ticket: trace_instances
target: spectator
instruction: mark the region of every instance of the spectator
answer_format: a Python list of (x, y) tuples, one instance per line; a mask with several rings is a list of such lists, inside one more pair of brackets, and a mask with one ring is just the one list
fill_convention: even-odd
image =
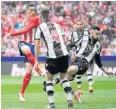
[[(103, 50), (103, 54), (101, 55), (109, 55), (114, 55), (115, 53), (116, 52), (111, 52), (111, 54), (109, 52), (111, 51), (110, 48), (114, 50), (115, 50), (115, 46), (114, 48), (107, 46), (110, 45), (111, 45), (112, 41), (115, 41), (116, 44), (116, 21), (116, 5), (115, 7), (116, 1), (73, 1), (32, 1), (36, 3), (37, 7), (37, 13), (39, 13), (39, 11), (38, 10), (43, 7), (47, 6), (50, 8), (51, 12), (51, 17), (52, 21), (54, 21), (60, 24), (60, 25), (64, 31), (64, 32), (66, 39), (68, 38), (71, 32), (75, 27), (75, 23), (78, 18), (83, 20), (85, 27), (86, 28), (90, 29), (92, 25), (95, 25), (100, 26), (100, 31), (102, 32), (101, 43), (102, 41)], [(24, 14), (24, 5), (30, 2), (31, 1), (2, 1), (1, 4), (1, 36), (3, 40), (2, 46), (4, 50), (5, 50), (7, 46), (10, 41), (4, 38), (5, 34), (10, 33), (8, 32), (16, 31), (21, 28), (21, 20)], [(12, 39), (13, 48), (17, 51), (17, 47), (16, 49), (15, 46), (18, 40), (16, 39)], [(44, 52), (44, 46), (41, 47), (43, 47), (41, 51), (43, 54)], [(16, 52), (17, 54), (18, 56), (18, 52)], [(12, 54), (13, 56), (15, 55), (13, 54)]]

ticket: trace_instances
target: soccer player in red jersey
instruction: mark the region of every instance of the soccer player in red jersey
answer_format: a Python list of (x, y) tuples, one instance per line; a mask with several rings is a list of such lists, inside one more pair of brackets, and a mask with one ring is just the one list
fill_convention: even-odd
[[(18, 36), (20, 35), (21, 36), (21, 40), (18, 44), (19, 49), (20, 53), (20, 55), (21, 55), (25, 56), (25, 60), (24, 60), (26, 64), (26, 74), (24, 78), (20, 92), (18, 94), (20, 98), (21, 99), (19, 100), (24, 102), (25, 101), (24, 94), (25, 91), (31, 79), (33, 69), (34, 63), (35, 65), (34, 50), (34, 36), (36, 31), (36, 27), (40, 24), (40, 20), (36, 14), (35, 12), (36, 10), (35, 4), (31, 3), (30, 3), (26, 5), (26, 14), (23, 20), (22, 25), (23, 28), (20, 30), (16, 32), (10, 33), (6, 35), (7, 39), (9, 37)], [(34, 69), (37, 73), (41, 75), (41, 70), (39, 68), (35, 68), (37, 69)]]

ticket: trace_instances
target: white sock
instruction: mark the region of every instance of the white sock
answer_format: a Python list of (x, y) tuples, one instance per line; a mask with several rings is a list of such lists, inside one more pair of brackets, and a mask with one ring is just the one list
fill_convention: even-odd
[(72, 100), (72, 95), (73, 94), (70, 93), (66, 94), (67, 98), (67, 102), (69, 100)]
[(53, 96), (48, 96), (49, 103), (54, 103), (54, 99)]

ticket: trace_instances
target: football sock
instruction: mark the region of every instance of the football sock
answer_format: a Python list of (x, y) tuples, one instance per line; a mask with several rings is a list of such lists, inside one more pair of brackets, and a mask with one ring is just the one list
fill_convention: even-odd
[(87, 77), (89, 86), (92, 86), (93, 84), (93, 79), (92, 74), (87, 74), (88, 78)]
[(53, 99), (54, 91), (53, 82), (51, 81), (46, 81), (46, 90), (48, 97), (49, 103), (52, 104), (54, 103), (54, 97)]
[(34, 66), (35, 62), (35, 59), (31, 52), (26, 54), (25, 55), (31, 64)]
[(75, 81), (76, 79), (78, 89), (81, 89), (81, 85), (82, 81), (81, 80), (81, 76), (80, 75), (76, 75)]
[(23, 93), (24, 93), (24, 92), (30, 81), (32, 75), (27, 73), (26, 74), (23, 81), (22, 88), (21, 86), (21, 91), (19, 92)]
[(64, 79), (60, 81), (63, 88), (65, 92), (67, 97), (67, 101), (69, 100), (73, 100), (72, 99), (71, 93), (72, 89), (68, 80)]

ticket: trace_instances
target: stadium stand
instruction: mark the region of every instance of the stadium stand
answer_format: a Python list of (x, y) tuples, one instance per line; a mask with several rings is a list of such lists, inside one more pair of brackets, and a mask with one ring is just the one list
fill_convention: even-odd
[[(85, 28), (91, 29), (89, 28), (93, 25), (95, 25), (100, 26), (101, 36), (101, 40), (100, 40), (102, 44), (102, 51), (101, 55), (103, 56), (108, 55), (115, 55), (116, 57), (116, 2), (110, 1), (88, 1), (84, 2), (80, 1), (72, 1), (74, 2), (68, 1), (40, 1), (38, 2), (39, 1), (35, 2), (37, 6), (37, 13), (39, 16), (39, 9), (45, 6), (49, 6), (51, 13), (50, 18), (54, 21), (60, 24), (64, 32), (66, 38), (67, 37), (68, 38), (71, 33), (71, 32), (76, 25), (75, 24), (77, 18), (82, 19), (85, 25)], [(18, 47), (18, 42), (20, 39), (20, 37), (16, 37), (11, 40), (4, 37), (5, 35), (6, 34), (10, 32), (19, 30), (21, 27), (21, 20), (25, 13), (24, 7), (26, 3), (29, 3), (29, 1), (15, 1), (11, 2), (5, 1), (3, 2), (2, 0), (1, 5), (1, 48), (2, 56), (19, 56)], [(46, 45), (42, 44), (41, 51), (41, 55), (44, 56), (46, 51), (45, 46)]]

